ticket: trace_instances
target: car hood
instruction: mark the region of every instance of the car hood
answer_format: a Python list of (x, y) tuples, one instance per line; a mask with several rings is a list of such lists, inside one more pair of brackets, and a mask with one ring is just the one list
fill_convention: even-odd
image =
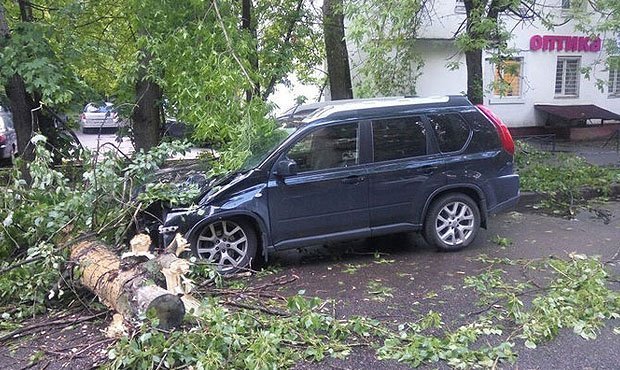
[(173, 184), (181, 192), (197, 188), (199, 193), (194, 200), (196, 204), (201, 203), (205, 199), (234, 183), (237, 183), (244, 173), (239, 171), (234, 171), (219, 175), (214, 175), (210, 174), (209, 166), (201, 161), (199, 162), (186, 162), (178, 163), (158, 171), (155, 176), (156, 181)]

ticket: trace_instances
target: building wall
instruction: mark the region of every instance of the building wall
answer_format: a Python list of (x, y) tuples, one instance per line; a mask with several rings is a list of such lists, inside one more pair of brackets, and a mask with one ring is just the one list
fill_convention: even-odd
[[(620, 98), (608, 96), (607, 86), (602, 90), (596, 86), (596, 79), (608, 80), (609, 74), (602, 64), (595, 64), (605, 59), (604, 49), (594, 52), (584, 51), (530, 50), (530, 40), (533, 35), (587, 36), (575, 29), (572, 21), (548, 31), (540, 22), (524, 22), (514, 16), (502, 16), (508, 29), (512, 29), (513, 36), (508, 45), (517, 50), (514, 56), (522, 59), (521, 95), (517, 97), (495, 97), (490, 87), (495, 75), (495, 71), (486, 53), (483, 68), (485, 92), (484, 104), (489, 105), (510, 127), (519, 127), (545, 125), (546, 116), (533, 108), (535, 104), (569, 105), (594, 104), (620, 114)], [(459, 53), (454, 43), (454, 34), (465, 18), (463, 6), (455, 0), (430, 1), (429, 13), (416, 44), (425, 61), (425, 65), (416, 85), (417, 94), (421, 96), (455, 94), (464, 94), (466, 90), (466, 70), (464, 54)], [(579, 86), (579, 93), (577, 97), (556, 97), (555, 88), (557, 57), (581, 57), (581, 67), (592, 67), (589, 80), (584, 74), (578, 74)], [(560, 23), (564, 18), (561, 8), (561, 0), (547, 0), (543, 12), (551, 12), (556, 18), (556, 22)], [(452, 62), (459, 62), (460, 68), (452, 71), (446, 66)], [(610, 38), (615, 39), (616, 35), (601, 35), (601, 39)]]

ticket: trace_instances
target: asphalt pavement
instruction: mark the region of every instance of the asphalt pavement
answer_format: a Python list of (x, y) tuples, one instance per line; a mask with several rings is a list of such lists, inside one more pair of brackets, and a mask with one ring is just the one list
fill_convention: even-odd
[[(583, 212), (571, 220), (544, 215), (530, 209), (523, 209), (491, 218), (488, 229), (481, 232), (474, 243), (465, 250), (452, 253), (439, 253), (416, 234), (404, 234), (374, 239), (294, 250), (274, 254), (269, 266), (280, 269), (276, 276), (299, 276), (297, 280), (284, 290), (291, 294), (304, 289), (307, 296), (315, 296), (334, 301), (333, 312), (337, 318), (363, 316), (378, 319), (388, 324), (416, 321), (429, 310), (440, 312), (447, 327), (455, 327), (462, 323), (463, 318), (481, 309), (476, 304), (478, 297), (472, 289), (463, 289), (463, 277), (480, 274), (489, 265), (477, 260), (480, 255), (487, 255), (491, 258), (534, 259), (552, 256), (566, 259), (571, 252), (601, 257), (607, 264), (613, 275), (620, 273), (618, 254), (620, 247), (620, 202), (611, 202), (598, 207), (605, 212)], [(500, 364), (504, 368), (535, 369), (620, 369), (620, 335), (613, 334), (613, 328), (620, 325), (620, 320), (610, 320), (595, 339), (587, 341), (565, 329), (556, 339), (533, 350), (525, 348), (522, 341), (517, 340), (515, 349), (519, 354), (516, 364)], [(398, 362), (377, 360), (373, 348), (358, 348), (345, 360), (329, 359), (319, 363), (300, 363), (298, 369), (397, 369), (410, 367)], [(393, 297), (385, 296), (383, 302), (370, 292), (369, 283), (387, 289)], [(511, 243), (503, 247), (492, 241), (498, 235)], [(445, 363), (424, 365), (428, 368), (447, 368)], [(269, 276), (252, 283), (259, 284), (274, 278)], [(619, 282), (614, 282), (611, 289), (620, 290)]]
[[(101, 155), (108, 151), (119, 151), (126, 155), (129, 155), (134, 152), (134, 148), (130, 138), (126, 136), (122, 137), (114, 133), (90, 134), (85, 134), (80, 131), (75, 131), (76, 135), (84, 147), (92, 151), (97, 151)], [(179, 155), (172, 158), (176, 160), (181, 159), (194, 159), (204, 152), (210, 149), (193, 147), (185, 155), (181, 156)]]

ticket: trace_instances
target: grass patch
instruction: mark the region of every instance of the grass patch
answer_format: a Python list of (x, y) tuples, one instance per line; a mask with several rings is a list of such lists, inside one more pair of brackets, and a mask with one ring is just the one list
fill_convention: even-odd
[(568, 215), (574, 215), (577, 207), (587, 205), (587, 200), (584, 194), (584, 190), (601, 197), (609, 196), (613, 184), (620, 183), (620, 169), (591, 165), (583, 158), (570, 153), (551, 153), (538, 150), (526, 143), (517, 141), (517, 149), (515, 160), (517, 170), (520, 176), (520, 186), (522, 191), (528, 191), (547, 194), (551, 197), (542, 206), (557, 213), (564, 213)]

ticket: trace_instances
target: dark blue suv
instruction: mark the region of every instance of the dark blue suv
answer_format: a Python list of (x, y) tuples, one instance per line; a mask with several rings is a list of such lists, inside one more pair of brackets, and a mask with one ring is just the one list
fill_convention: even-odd
[(196, 206), (169, 210), (159, 230), (166, 245), (177, 232), (185, 235), (191, 244), (193, 255), (215, 263), (221, 272), (231, 272), (249, 266), (259, 250), (266, 257), (271, 251), (407, 231), (422, 231), (426, 241), (442, 250), (458, 250), (472, 243), (480, 227), (486, 227), (488, 215), (514, 206), (519, 197), (519, 176), (513, 172), (514, 143), (506, 127), (487, 107), (473, 105), (463, 96), (430, 98), (399, 98), (341, 102), (318, 109), (284, 133), (281, 140), (258, 153), (237, 171), (207, 184)]

